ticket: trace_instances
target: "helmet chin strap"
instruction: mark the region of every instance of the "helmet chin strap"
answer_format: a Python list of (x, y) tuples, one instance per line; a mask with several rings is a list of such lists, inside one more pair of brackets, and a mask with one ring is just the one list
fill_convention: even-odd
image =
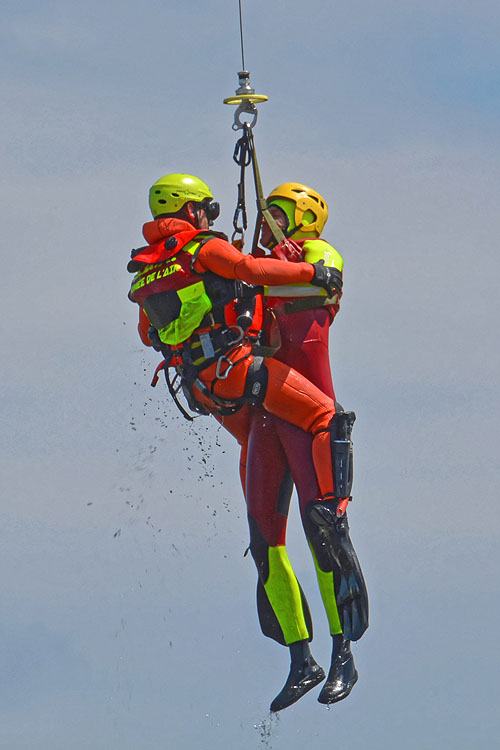
[[(266, 247), (271, 250), (279, 244), (284, 240), (289, 239), (294, 233), (298, 231), (303, 227), (303, 223), (300, 223), (299, 225), (288, 230), (284, 231), (280, 228), (280, 236), (277, 237), (272, 230), (271, 226), (269, 226), (273, 235), (273, 239)], [(267, 223), (267, 217), (265, 217), (266, 221)], [(271, 217), (273, 215), (269, 214)]]
[(288, 239), (294, 234), (301, 229), (304, 225), (302, 222), (300, 224), (285, 232), (285, 239)]

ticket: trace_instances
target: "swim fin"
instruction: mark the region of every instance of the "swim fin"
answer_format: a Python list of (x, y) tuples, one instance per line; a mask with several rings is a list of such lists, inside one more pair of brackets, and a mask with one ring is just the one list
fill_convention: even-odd
[(348, 521), (345, 513), (338, 518), (336, 513), (337, 501), (317, 501), (310, 502), (306, 509), (305, 516), (306, 532), (321, 570), (333, 573), (336, 600), (344, 638), (348, 641), (358, 641), (369, 626), (369, 606), (367, 590), (360, 564), (350, 538)]

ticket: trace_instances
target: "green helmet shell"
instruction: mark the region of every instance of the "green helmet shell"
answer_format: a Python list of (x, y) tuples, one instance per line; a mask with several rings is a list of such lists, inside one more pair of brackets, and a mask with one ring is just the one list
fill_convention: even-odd
[(178, 212), (188, 202), (198, 203), (208, 199), (212, 200), (213, 196), (208, 186), (201, 180), (194, 176), (186, 174), (167, 174), (156, 181), (149, 191), (149, 205), (154, 218), (162, 214), (170, 214)]

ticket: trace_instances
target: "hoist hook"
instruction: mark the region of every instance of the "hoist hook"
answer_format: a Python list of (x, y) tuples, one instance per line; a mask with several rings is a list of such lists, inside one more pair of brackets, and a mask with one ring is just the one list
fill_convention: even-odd
[[(258, 112), (256, 104), (267, 101), (268, 96), (256, 94), (254, 89), (250, 86), (250, 72), (243, 70), (238, 73), (239, 81), (239, 86), (235, 92), (235, 96), (228, 97), (223, 100), (226, 104), (238, 105), (235, 115), (232, 127), (235, 131), (241, 129), (247, 124), (253, 129), (257, 121)], [(241, 120), (243, 113), (252, 116), (252, 121)]]

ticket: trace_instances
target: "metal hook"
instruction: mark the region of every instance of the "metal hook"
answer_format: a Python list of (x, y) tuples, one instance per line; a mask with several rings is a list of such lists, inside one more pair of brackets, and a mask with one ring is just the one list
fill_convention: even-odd
[(242, 114), (247, 114), (252, 115), (252, 120), (247, 123), (251, 130), (257, 122), (258, 112), (257, 108), (254, 102), (250, 100), (245, 100), (239, 105), (235, 113), (232, 129), (236, 131), (244, 128), (248, 121), (243, 121), (240, 119)]
[[(255, 94), (255, 90), (250, 86), (250, 73), (246, 70), (238, 72), (239, 82), (239, 86), (236, 90), (236, 96), (229, 97), (224, 99), (224, 103), (239, 105), (235, 113), (234, 122), (232, 126), (233, 130), (243, 129), (247, 123), (251, 129), (256, 125), (258, 114), (256, 104), (269, 100), (267, 96)], [(240, 119), (242, 114), (248, 114), (252, 116), (252, 120), (248, 123)]]

